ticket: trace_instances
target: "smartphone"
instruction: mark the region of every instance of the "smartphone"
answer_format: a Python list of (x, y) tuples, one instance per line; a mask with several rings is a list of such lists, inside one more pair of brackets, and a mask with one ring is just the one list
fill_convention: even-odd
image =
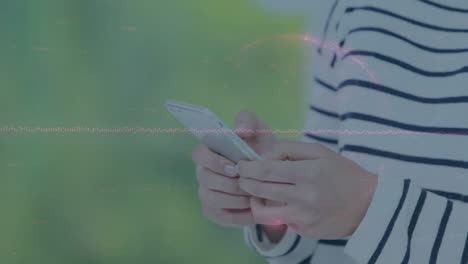
[(261, 160), (261, 157), (245, 142), (241, 138), (225, 125), (223, 121), (209, 109), (205, 107), (175, 100), (170, 99), (165, 102), (165, 105), (168, 111), (174, 115), (174, 117), (188, 129), (202, 142), (215, 152), (225, 157), (235, 163), (241, 160)]

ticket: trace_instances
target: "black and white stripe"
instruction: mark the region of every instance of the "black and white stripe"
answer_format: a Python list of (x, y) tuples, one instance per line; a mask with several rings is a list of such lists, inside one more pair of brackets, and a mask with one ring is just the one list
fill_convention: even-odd
[[(324, 11), (323, 27), (319, 34), (325, 42), (336, 43), (341, 50), (317, 49), (315, 75), (310, 84), (312, 98), (308, 100), (304, 140), (321, 143), (369, 170), (394, 179), (393, 189), (384, 194), (389, 196), (377, 199), (382, 203), (375, 208), (394, 208), (385, 218), (372, 211), (369, 217), (380, 224), (375, 227), (363, 226), (367, 233), (357, 237), (368, 236), (358, 242), (346, 239), (330, 240), (319, 240), (317, 249), (301, 252), (300, 240), (294, 251), (302, 257), (290, 263), (319, 263), (323, 247), (333, 248), (336, 255), (345, 256), (345, 251), (356, 260), (339, 261), (344, 264), (373, 263), (468, 263), (468, 2), (463, 0), (442, 1), (438, 0), (396, 1), (336, 1), (329, 1), (328, 10)], [(289, 263), (284, 255), (277, 263)], [(313, 131), (331, 131), (328, 133), (313, 133)], [(329, 263), (336, 263), (331, 255)]]

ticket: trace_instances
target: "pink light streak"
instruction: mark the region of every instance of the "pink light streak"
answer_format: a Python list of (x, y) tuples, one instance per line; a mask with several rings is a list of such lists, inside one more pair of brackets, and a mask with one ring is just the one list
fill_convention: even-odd
[(377, 130), (373, 131), (365, 130), (337, 130), (329, 129), (301, 130), (289, 129), (285, 130), (277, 129), (274, 130), (270, 129), (192, 129), (170, 128), (156, 128), (134, 127), (118, 127), (110, 128), (88, 127), (82, 127), (78, 126), (72, 127), (36, 127), (19, 126), (15, 127), (0, 127), (0, 133), (131, 133), (150, 134), (173, 133), (225, 133), (230, 131), (235, 132), (269, 133), (276, 134), (302, 134), (306, 133), (313, 134), (330, 134), (353, 135), (413, 135), (436, 134), (468, 134), (468, 130), (464, 131), (454, 132), (439, 131), (431, 132), (409, 131), (405, 130)]
[[(70, 127), (51, 127), (29, 126), (17, 126), (15, 127), (0, 127), (0, 133), (120, 133), (147, 134), (170, 133), (186, 133), (190, 132), (197, 133), (218, 133), (227, 132), (229, 129), (211, 129), (205, 130), (170, 128), (156, 128), (134, 127), (115, 127), (111, 128), (93, 127), (82, 127), (78, 126)], [(348, 48), (341, 48), (335, 43), (321, 40), (315, 36), (308, 34), (289, 33), (285, 34), (279, 34), (267, 36), (259, 39), (240, 48), (241, 53), (246, 52), (251, 48), (267, 41), (281, 39), (305, 41), (303, 42), (334, 51), (336, 54), (341, 56), (350, 51)], [(258, 133), (291, 134), (302, 134), (306, 133), (313, 134), (341, 134), (368, 135), (377, 134), (382, 135), (399, 134), (416, 135), (437, 133), (450, 134), (468, 134), (468, 131), (464, 132), (451, 133), (443, 132), (418, 132), (399, 130), (371, 131), (343, 130), (298, 130), (289, 129), (285, 130), (244, 130), (249, 132)], [(374, 73), (370, 71), (366, 63), (354, 56), (350, 56), (351, 60), (366, 72), (373, 81), (378, 82)], [(149, 107), (145, 107), (143, 111), (148, 111), (155, 112), (159, 110), (158, 108)], [(232, 62), (233, 55), (226, 57), (226, 61)], [(210, 61), (205, 58), (201, 61), (206, 63)], [(39, 47), (37, 50), (46, 50)], [(131, 108), (133, 111), (137, 108)]]
[[(333, 42), (321, 40), (321, 39), (312, 35), (308, 34), (287, 33), (285, 34), (277, 34), (263, 37), (258, 39), (251, 43), (245, 45), (241, 47), (239, 52), (243, 53), (256, 46), (267, 41), (276, 40), (276, 39), (297, 40), (304, 41), (306, 44), (310, 44), (326, 49), (333, 51), (338, 55), (341, 56), (351, 51), (351, 49), (345, 48), (340, 48), (339, 45)], [(350, 59), (361, 68), (362, 68), (373, 82), (378, 82), (378, 78), (369, 68), (365, 62), (358, 58), (354, 56), (350, 56)], [(226, 57), (226, 61), (232, 61), (233, 55)]]

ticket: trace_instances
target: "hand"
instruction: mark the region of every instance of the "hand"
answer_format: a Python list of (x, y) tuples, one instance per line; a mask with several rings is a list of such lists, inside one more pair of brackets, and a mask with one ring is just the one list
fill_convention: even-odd
[[(199, 195), (205, 215), (211, 220), (216, 223), (225, 226), (245, 226), (254, 224), (254, 220), (250, 208), (250, 195), (239, 188), (237, 171), (234, 163), (220, 155), (212, 151), (204, 144), (200, 144), (192, 151), (192, 159), (196, 165), (196, 173), (199, 186)], [(254, 149), (257, 153), (261, 154), (267, 151), (271, 151), (272, 147), (276, 140), (272, 133), (254, 133), (254, 130), (269, 130), (268, 126), (258, 119), (252, 113), (245, 111), (241, 111), (236, 115), (235, 124), (235, 129), (242, 129), (236, 133)]]
[[(352, 235), (362, 220), (370, 204), (377, 182), (377, 175), (370, 173), (352, 161), (329, 149), (320, 144), (286, 140), (282, 140), (269, 155), (272, 160), (254, 161), (241, 161), (237, 164), (240, 177), (239, 182), (241, 189), (254, 196), (251, 200), (251, 210), (256, 222), (267, 224), (282, 222), (303, 236), (314, 239), (337, 239)], [(261, 198), (287, 203), (281, 206), (270, 206), (263, 203)]]

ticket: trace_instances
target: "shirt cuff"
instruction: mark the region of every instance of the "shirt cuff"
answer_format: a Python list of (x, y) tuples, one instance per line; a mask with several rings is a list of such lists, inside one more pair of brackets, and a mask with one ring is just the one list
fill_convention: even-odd
[[(271, 258), (279, 257), (284, 256), (288, 254), (294, 250), (298, 245), (300, 241), (301, 237), (295, 232), (288, 228), (282, 238), (278, 243), (274, 243), (270, 242), (267, 236), (263, 232), (259, 225), (252, 225), (244, 228), (244, 233), (247, 241), (258, 253), (264, 257)], [(262, 232), (260, 235), (257, 231)]]
[(378, 176), (378, 182), (370, 205), (363, 219), (358, 227), (348, 241), (344, 249), (345, 253), (353, 258), (359, 263), (367, 263), (376, 249), (383, 237), (388, 223), (390, 223), (395, 211), (402, 206), (399, 201), (407, 188), (409, 184), (409, 180), (404, 181), (399, 178), (392, 178), (383, 174)]

